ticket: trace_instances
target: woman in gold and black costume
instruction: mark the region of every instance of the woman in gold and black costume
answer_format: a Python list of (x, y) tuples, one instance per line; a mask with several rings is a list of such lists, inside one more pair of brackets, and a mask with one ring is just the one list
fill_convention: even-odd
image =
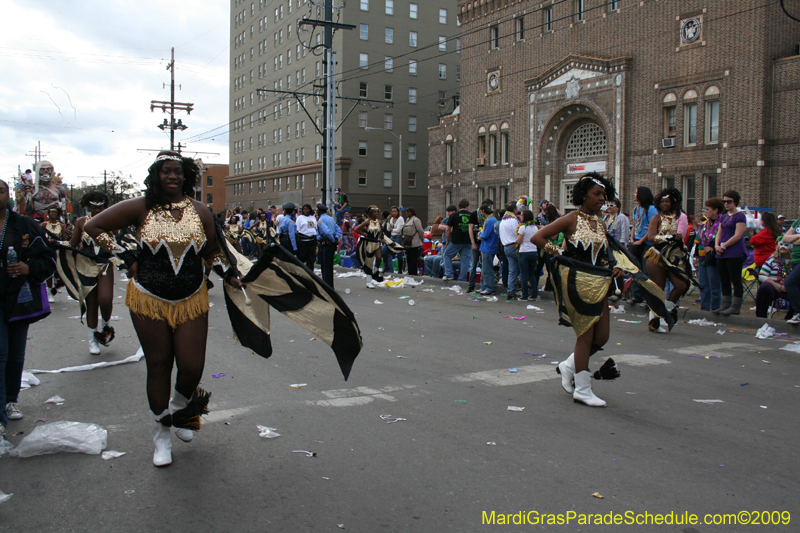
[[(200, 174), (193, 160), (171, 151), (161, 151), (149, 171), (144, 196), (119, 203), (88, 221), (84, 229), (101, 247), (122, 259), (128, 267), (129, 279), (125, 301), (144, 352), (147, 366), (147, 390), (155, 450), (153, 461), (156, 466), (166, 466), (172, 462), (170, 425), (177, 428), (176, 434), (181, 440), (190, 441), (200, 424), (199, 415), (207, 411), (209, 394), (198, 387), (204, 367), (208, 326), (209, 301), (204, 272), (204, 261), (225, 271), (225, 280), (240, 289), (242, 285), (218, 246), (213, 216), (206, 206), (192, 199)], [(114, 239), (113, 233), (129, 226), (136, 226), (135, 245), (123, 249)], [(172, 365), (178, 366), (175, 387), (171, 394)]]

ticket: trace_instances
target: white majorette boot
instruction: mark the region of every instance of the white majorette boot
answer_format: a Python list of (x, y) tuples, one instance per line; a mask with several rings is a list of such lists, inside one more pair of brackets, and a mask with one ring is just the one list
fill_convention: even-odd
[(99, 344), (95, 335), (95, 330), (89, 327), (89, 351), (90, 355), (98, 355), (101, 353)]
[(595, 396), (592, 390), (592, 376), (589, 371), (581, 371), (574, 374), (575, 388), (573, 395), (574, 402), (578, 403), (582, 403), (588, 406), (597, 407), (606, 407), (606, 402)]
[(166, 466), (172, 464), (172, 448), (170, 427), (166, 426), (161, 423), (162, 419), (170, 414), (169, 409), (165, 409), (160, 415), (156, 416), (152, 411), (150, 412), (151, 420), (151, 427), (155, 449), (153, 457), (153, 464), (158, 467)]
[(569, 394), (573, 394), (575, 389), (574, 382), (575, 369), (574, 354), (573, 352), (566, 360), (558, 364), (556, 369), (557, 373), (561, 375), (561, 380), (562, 388)]
[[(187, 407), (189, 403), (189, 399), (184, 396), (176, 390), (173, 391), (173, 396), (169, 403), (169, 411), (171, 415)], [(175, 428), (175, 435), (181, 440), (188, 443), (192, 441), (195, 432), (193, 430), (181, 428)]]

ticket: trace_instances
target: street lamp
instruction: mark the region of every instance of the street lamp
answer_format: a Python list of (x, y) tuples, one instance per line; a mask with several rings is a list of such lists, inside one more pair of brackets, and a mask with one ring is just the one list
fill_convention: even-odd
[(399, 153), (398, 151), (399, 159), (399, 176), (398, 185), (399, 191), (398, 208), (402, 208), (402, 161), (403, 158), (402, 153), (402, 135), (395, 135), (392, 131), (385, 128), (365, 127), (364, 129), (368, 131), (377, 130), (384, 131), (392, 135), (398, 139)]

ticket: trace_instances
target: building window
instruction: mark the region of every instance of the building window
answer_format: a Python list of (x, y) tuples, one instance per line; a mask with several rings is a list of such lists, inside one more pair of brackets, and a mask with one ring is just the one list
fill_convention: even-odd
[(358, 123), (361, 128), (367, 127), (368, 123), (368, 113), (366, 112), (359, 112), (359, 114)]
[(392, 130), (393, 128), (393, 115), (391, 114), (384, 114), (384, 128), (388, 130)]
[(367, 155), (367, 141), (359, 141), (358, 144), (358, 155), (364, 157), (368, 156)]
[(575, 22), (581, 22), (585, 20), (585, 0), (574, 0), (574, 18)]
[(619, 9), (619, 0), (610, 0), (608, 3), (608, 7), (609, 11), (614, 11), (618, 9)]
[(503, 165), (508, 165), (510, 160), (509, 125), (504, 123), (501, 127), (500, 138), (500, 163)]
[(416, 172), (409, 172), (408, 175), (408, 181), (407, 186), (410, 188), (415, 188), (416, 186)]
[(417, 117), (415, 116), (409, 116), (408, 119), (408, 131), (411, 132), (416, 132), (417, 130)]
[[(486, 140), (486, 131), (485, 127), (481, 126), (478, 131), (478, 158), (484, 161), (486, 157), (486, 147), (487, 149)], [(480, 164), (485, 164), (484, 162)]]
[(384, 99), (386, 100), (390, 100), (392, 99), (393, 91), (393, 86), (391, 85), (385, 85), (385, 92)]
[(359, 96), (362, 97), (366, 98), (367, 96), (367, 88), (368, 86), (366, 82), (360, 82), (359, 91)]
[(524, 17), (519, 17), (515, 19), (515, 32), (517, 41), (524, 41)]
[(411, 19), (417, 19), (418, 17), (418, 5), (415, 3), (411, 3), (409, 6), (409, 15)]
[(689, 104), (684, 105), (684, 146), (694, 146), (697, 142), (697, 103)]
[[(359, 67), (363, 69), (367, 69), (368, 67), (369, 60), (368, 58), (368, 54), (364, 53), (360, 53), (359, 56)], [(319, 66), (316, 70), (319, 71)], [(317, 74), (317, 76), (319, 76), (319, 72)], [(316, 64), (319, 65), (319, 63)]]
[(408, 159), (411, 160), (415, 160), (417, 159), (417, 155), (416, 146), (415, 144), (409, 144), (408, 147)]
[(693, 176), (684, 176), (683, 179), (682, 189), (683, 195), (683, 208), (688, 215), (697, 214), (696, 209), (696, 178)]
[(717, 197), (717, 175), (704, 175), (703, 192), (703, 202), (711, 198)]
[(438, 75), (440, 80), (441, 79), (446, 79), (446, 64), (439, 64)]
[(705, 144), (716, 144), (719, 140), (719, 101), (706, 102), (705, 117)]
[(500, 40), (499, 31), (499, 26), (495, 25), (490, 27), (490, 49), (499, 49), (499, 38)]
[(413, 47), (417, 47), (417, 43), (418, 37), (417, 32), (413, 31), (409, 32), (409, 46)]
[(209, 175), (207, 177), (207, 186), (213, 186), (213, 176)]
[(383, 184), (385, 188), (391, 188), (392, 186), (392, 172), (390, 171), (384, 171), (384, 173)]
[(498, 148), (498, 142), (496, 130), (491, 132), (489, 136), (489, 147), (488, 152), (490, 165), (496, 165), (498, 160), (497, 156)]
[(394, 0), (385, 0), (385, 14), (389, 15), (393, 15), (394, 7)]
[(545, 32), (552, 32), (553, 30), (554, 15), (552, 6), (548, 6), (543, 11), (543, 26)]
[(385, 57), (384, 65), (385, 71), (390, 72), (394, 71), (393, 70), (393, 59), (394, 58), (386, 56), (388, 57)]
[(387, 28), (389, 27), (385, 28), (385, 43), (388, 44), (393, 44), (393, 28)]
[(417, 89), (415, 88), (409, 88), (409, 103), (416, 104), (417, 102)]
[(446, 172), (453, 172), (453, 153), (454, 145), (451, 138), (446, 142), (445, 148), (446, 146)]
[(442, 24), (447, 24), (447, 9), (444, 9), (440, 8), (439, 11), (439, 23)]
[(461, 79), (461, 68), (460, 64), (458, 65), (456, 65), (456, 81), (460, 81)]
[(366, 24), (360, 24), (360, 39), (363, 40), (368, 40), (368, 25)]
[(213, 202), (213, 195), (212, 193), (208, 193), (207, 196), (207, 202), (208, 204), (212, 204)]
[(386, 159), (391, 159), (392, 157), (392, 151), (393, 143), (389, 142), (384, 142), (384, 149), (383, 151), (385, 160)]
[(360, 10), (363, 11), (368, 11), (369, 9), (369, 0), (360, 0)]
[(593, 157), (607, 156), (607, 140), (606, 135), (602, 128), (594, 123), (586, 123), (577, 128), (568, 141), (565, 155), (566, 159), (575, 160), (581, 160)]
[(360, 169), (358, 172), (358, 185), (361, 186), (366, 186), (367, 184), (367, 170), (365, 169)]
[(446, 45), (447, 41), (447, 37), (443, 36), (439, 36), (439, 50), (442, 51), (446, 51), (447, 46)]
[(417, 76), (417, 61), (415, 60), (409, 60), (409, 75)]

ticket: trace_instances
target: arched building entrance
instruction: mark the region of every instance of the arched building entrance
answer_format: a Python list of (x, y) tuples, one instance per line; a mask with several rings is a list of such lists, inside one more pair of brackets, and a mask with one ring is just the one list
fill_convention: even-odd
[(613, 179), (618, 190), (624, 169), (621, 160), (623, 151), (625, 115), (625, 79), (628, 67), (627, 59), (606, 60), (571, 56), (537, 78), (528, 81), (531, 127), (529, 191), (534, 197), (548, 199), (563, 210), (572, 210), (571, 188), (585, 172), (596, 171)]

